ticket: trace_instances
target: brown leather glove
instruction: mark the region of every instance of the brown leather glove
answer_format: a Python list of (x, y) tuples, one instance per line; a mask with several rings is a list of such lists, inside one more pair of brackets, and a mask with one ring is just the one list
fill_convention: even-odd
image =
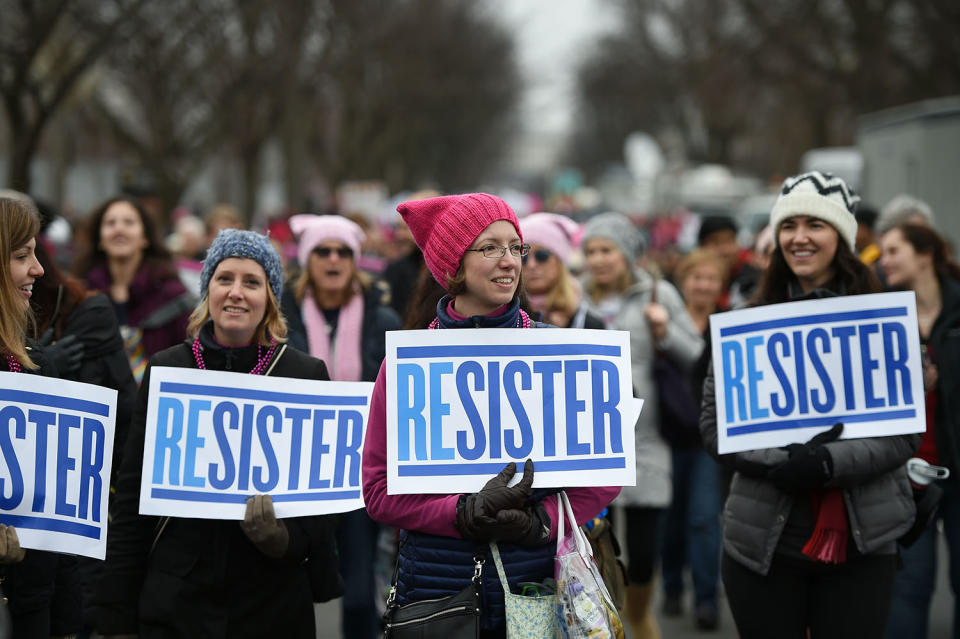
[(17, 563), (23, 560), (25, 556), (25, 550), (20, 545), (16, 529), (12, 526), (0, 524), (0, 564), (6, 564)]
[(253, 544), (265, 555), (272, 558), (280, 558), (285, 554), (289, 543), (289, 533), (283, 520), (276, 519), (271, 496), (262, 494), (247, 499), (244, 520), (240, 522), (240, 527)]

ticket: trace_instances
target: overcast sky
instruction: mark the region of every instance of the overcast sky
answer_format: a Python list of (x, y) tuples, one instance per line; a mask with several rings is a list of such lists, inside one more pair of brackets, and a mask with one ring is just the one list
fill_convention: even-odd
[(558, 148), (550, 149), (551, 143), (558, 147), (561, 137), (569, 128), (573, 116), (574, 100), (574, 74), (579, 62), (598, 37), (615, 26), (617, 15), (615, 7), (609, 0), (491, 0), (492, 9), (500, 13), (504, 22), (515, 30), (519, 61), (523, 75), (525, 91), (521, 105), (524, 138), (518, 142), (522, 157), (517, 159), (523, 168), (532, 168), (548, 163)]

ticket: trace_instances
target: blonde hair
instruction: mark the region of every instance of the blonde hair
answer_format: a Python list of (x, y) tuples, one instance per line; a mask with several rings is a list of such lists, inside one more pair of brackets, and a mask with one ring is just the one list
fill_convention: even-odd
[(684, 280), (692, 269), (703, 264), (710, 264), (716, 267), (725, 286), (729, 278), (730, 270), (726, 262), (714, 253), (704, 249), (695, 249), (681, 259), (674, 272), (674, 281), (681, 287)]
[(627, 290), (635, 281), (634, 274), (628, 263), (628, 267), (625, 272), (621, 274), (615, 282), (609, 286), (601, 286), (596, 281), (591, 278), (588, 282), (587, 291), (591, 299), (597, 301), (610, 294), (620, 294)]
[[(256, 343), (267, 346), (273, 340), (279, 343), (286, 342), (288, 329), (284, 316), (280, 310), (279, 303), (270, 286), (265, 287), (267, 294), (267, 302), (264, 316), (257, 328), (254, 335)], [(209, 295), (204, 292), (203, 298), (190, 315), (186, 332), (188, 337), (194, 339), (198, 336), (200, 330), (204, 324), (211, 319), (209, 307)]]
[(558, 278), (547, 294), (545, 302), (545, 312), (558, 312), (571, 317), (575, 314), (580, 304), (579, 295), (572, 278), (566, 266), (561, 262), (559, 266)]
[(29, 356), (25, 343), (28, 331), (32, 326), (32, 312), (28, 309), (22, 312), (18, 310), (22, 304), (11, 276), (10, 263), (13, 252), (26, 244), (38, 234), (40, 227), (39, 215), (31, 203), (8, 197), (0, 197), (0, 278), (2, 282), (0, 289), (0, 350), (16, 358), (21, 365), (31, 369), (39, 368)]

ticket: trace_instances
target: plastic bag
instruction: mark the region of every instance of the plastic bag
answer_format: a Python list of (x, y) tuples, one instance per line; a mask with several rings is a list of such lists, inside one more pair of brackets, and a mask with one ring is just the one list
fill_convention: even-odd
[[(565, 639), (624, 639), (624, 629), (612, 598), (605, 585), (591, 551), (591, 546), (577, 524), (567, 495), (562, 490), (558, 495), (558, 519), (557, 552), (555, 562), (555, 578), (557, 582), (558, 599), (557, 612), (562, 634)], [(569, 526), (564, 525), (565, 518)]]

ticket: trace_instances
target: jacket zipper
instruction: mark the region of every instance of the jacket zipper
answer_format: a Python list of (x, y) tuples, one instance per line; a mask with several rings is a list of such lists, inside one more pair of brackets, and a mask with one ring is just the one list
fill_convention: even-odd
[[(432, 620), (439, 617), (452, 615), (464, 612), (470, 612), (471, 608), (472, 607), (465, 605), (458, 607), (436, 612), (425, 616), (398, 622), (392, 622), (387, 624), (387, 628), (396, 628), (411, 624), (425, 622)], [(435, 600), (424, 600), (427, 601), (437, 601)], [(424, 603), (422, 601), (415, 603)]]

